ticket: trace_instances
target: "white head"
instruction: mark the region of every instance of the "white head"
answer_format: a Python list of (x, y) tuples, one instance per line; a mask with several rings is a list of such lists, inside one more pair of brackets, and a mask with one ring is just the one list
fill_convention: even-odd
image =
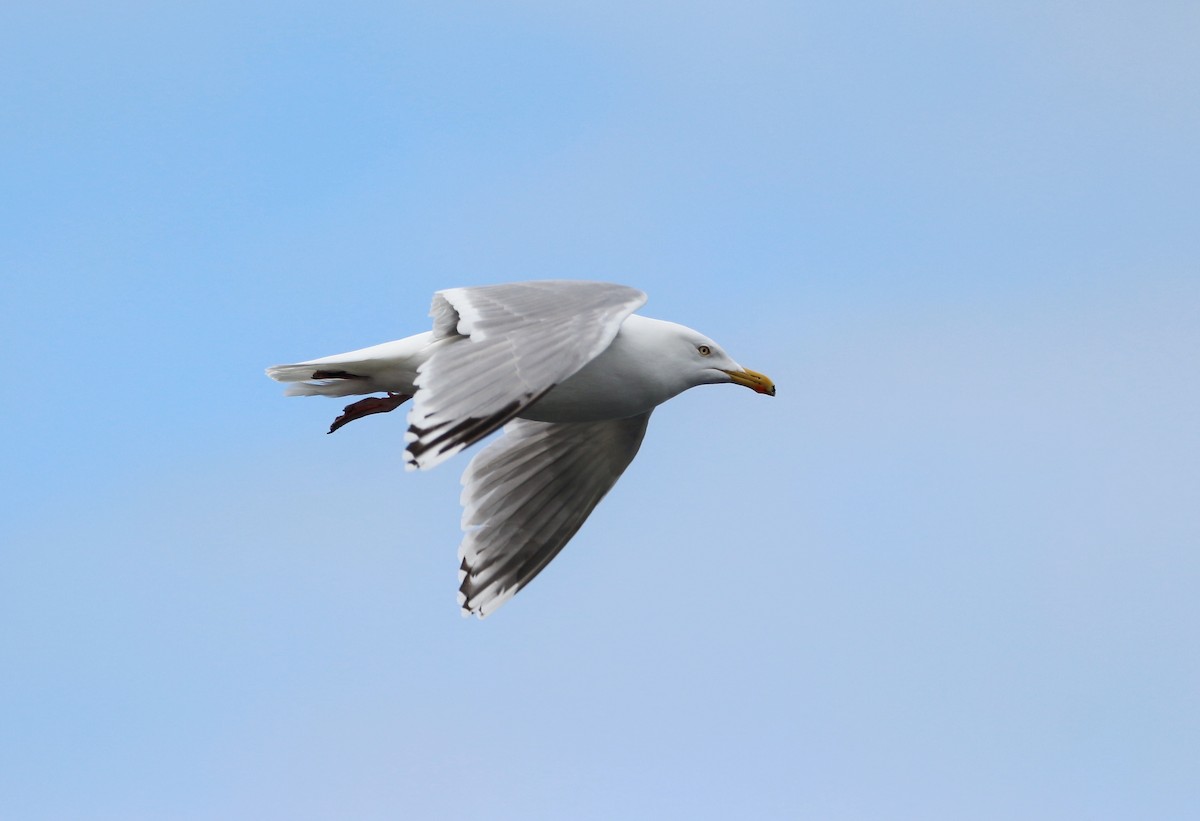
[(707, 384), (733, 383), (747, 387), (759, 393), (774, 396), (776, 391), (774, 383), (765, 375), (745, 368), (732, 359), (715, 341), (688, 327), (674, 323), (633, 315), (626, 320), (626, 326), (632, 321), (637, 328), (637, 334), (654, 341), (649, 354), (657, 360), (670, 363), (669, 369), (672, 393), (677, 393), (692, 387)]

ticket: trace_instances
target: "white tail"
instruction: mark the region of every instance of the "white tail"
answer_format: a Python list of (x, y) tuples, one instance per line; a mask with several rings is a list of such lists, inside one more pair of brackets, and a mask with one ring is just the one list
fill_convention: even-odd
[(290, 396), (320, 395), (334, 397), (385, 392), (411, 394), (415, 391), (414, 382), (418, 366), (424, 361), (432, 333), (427, 332), (399, 340), (345, 353), (294, 364), (272, 366), (266, 369), (266, 374), (277, 381), (290, 383), (285, 393)]

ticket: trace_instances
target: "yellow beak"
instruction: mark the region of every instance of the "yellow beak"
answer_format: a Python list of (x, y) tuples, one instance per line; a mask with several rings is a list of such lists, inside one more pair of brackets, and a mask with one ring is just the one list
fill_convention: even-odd
[(763, 374), (747, 369), (739, 371), (724, 371), (730, 376), (733, 383), (747, 387), (759, 393), (775, 397), (776, 391), (775, 385), (771, 379)]

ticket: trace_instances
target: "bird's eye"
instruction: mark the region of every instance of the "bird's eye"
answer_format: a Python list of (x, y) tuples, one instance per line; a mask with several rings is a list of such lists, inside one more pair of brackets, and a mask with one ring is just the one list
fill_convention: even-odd
[(711, 347), (707, 345), (700, 345), (697, 349), (701, 356), (709, 356), (712, 352)]

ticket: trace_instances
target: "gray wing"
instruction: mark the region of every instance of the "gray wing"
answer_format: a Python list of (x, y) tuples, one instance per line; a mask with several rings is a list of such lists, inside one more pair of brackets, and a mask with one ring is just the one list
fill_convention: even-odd
[(628, 418), (584, 423), (548, 423), (517, 419), (506, 426), (504, 434), (475, 457), (464, 474), (462, 498), (464, 538), (460, 546), (460, 606), (482, 618), (495, 610), (538, 574), (567, 543), (628, 466), (641, 445), (650, 413)]
[(429, 468), (491, 433), (605, 350), (615, 337), (624, 319), (646, 301), (645, 294), (633, 288), (603, 283), (571, 281), (544, 281), (446, 290), (435, 293), (431, 313), (434, 319), (433, 352), (418, 370), (416, 398), (410, 414), (405, 457), (409, 468)]

